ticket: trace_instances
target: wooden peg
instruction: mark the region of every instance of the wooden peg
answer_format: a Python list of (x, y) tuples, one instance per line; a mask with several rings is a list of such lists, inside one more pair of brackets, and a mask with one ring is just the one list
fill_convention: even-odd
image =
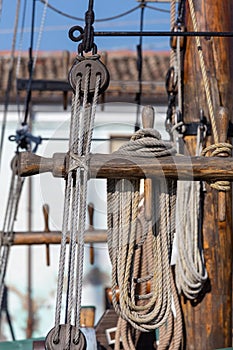
[[(94, 229), (93, 225), (94, 209), (94, 205), (93, 203), (89, 203), (88, 206), (89, 222), (89, 231), (93, 231)], [(93, 243), (90, 243), (90, 262), (92, 266), (94, 263), (94, 248)]]
[[(225, 143), (227, 140), (227, 136), (229, 124), (229, 113), (227, 109), (223, 107), (219, 108), (218, 116), (218, 120), (219, 124), (218, 123), (219, 139), (220, 144), (221, 142)], [(226, 193), (223, 191), (219, 191), (218, 194), (218, 217), (220, 222), (224, 222), (226, 219)], [(223, 157), (228, 157), (228, 154), (223, 152), (217, 155)]]
[[(43, 207), (44, 222), (45, 224), (44, 232), (46, 233), (50, 233), (49, 225), (48, 221), (49, 223), (49, 208), (48, 204), (44, 204)], [(49, 244), (46, 244), (46, 262), (47, 266), (50, 266), (50, 253)]]
[[(145, 215), (145, 219), (148, 221), (152, 220), (152, 180), (148, 178), (144, 180), (144, 201)], [(154, 124), (154, 110), (152, 106), (145, 106), (142, 111), (142, 125), (144, 129), (147, 128), (153, 128)]]

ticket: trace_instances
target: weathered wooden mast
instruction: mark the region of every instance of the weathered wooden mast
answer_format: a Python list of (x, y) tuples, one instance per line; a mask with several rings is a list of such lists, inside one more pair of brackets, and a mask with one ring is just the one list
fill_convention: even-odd
[[(193, 304), (189, 301), (183, 300), (183, 307), (186, 335), (186, 350), (196, 349), (205, 350), (217, 349), (232, 346), (232, 195), (229, 191), (224, 199), (225, 218), (219, 216), (219, 208), (223, 201), (216, 191), (207, 186), (204, 201), (203, 236), (204, 253), (209, 277), (209, 281), (205, 293), (200, 300)], [(221, 38), (201, 38), (201, 44), (211, 90), (215, 115), (218, 125), (220, 117), (217, 111), (221, 105), (229, 110), (229, 120), (232, 116), (233, 64), (232, 65), (233, 42), (231, 38), (219, 37)], [(200, 122), (200, 109), (204, 110), (205, 114), (208, 118), (208, 111), (195, 38), (187, 38), (187, 42), (184, 61), (184, 123)], [(198, 31), (233, 31), (233, 0), (193, 0), (198, 24)], [(189, 1), (186, 1), (186, 25), (187, 31), (194, 31), (190, 13)], [(191, 155), (195, 153), (196, 137), (186, 136), (185, 141)], [(214, 143), (212, 135), (207, 142)]]

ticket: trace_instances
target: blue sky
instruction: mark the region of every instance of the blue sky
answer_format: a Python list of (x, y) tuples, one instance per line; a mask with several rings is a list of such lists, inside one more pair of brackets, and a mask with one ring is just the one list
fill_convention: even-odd
[[(83, 26), (84, 22), (71, 19), (59, 14), (48, 8), (46, 14), (43, 32), (40, 43), (40, 50), (46, 51), (50, 50), (63, 50), (76, 51), (77, 47), (77, 43), (72, 42), (68, 37), (68, 31), (70, 27), (77, 24)], [(13, 29), (15, 18), (16, 0), (2, 0), (3, 4), (0, 25), (0, 50), (10, 50), (12, 45)], [(134, 8), (140, 4), (135, 0), (94, 0), (94, 4), (95, 16), (97, 20), (114, 16)], [(111, 21), (95, 22), (94, 27), (96, 31), (122, 31), (139, 30), (140, 22), (140, 9), (137, 9), (128, 15)], [(138, 38), (127, 37), (115, 37), (107, 38), (99, 37), (94, 39), (100, 50), (112, 50), (129, 49), (134, 50), (139, 40)], [(169, 13), (154, 10), (146, 8), (144, 12), (144, 30), (169, 30)], [(83, 18), (88, 6), (88, 0), (49, 0), (49, 4), (55, 7), (59, 10), (73, 16)], [(23, 19), (23, 9), (26, 5), (25, 21), (23, 38), (21, 46), (23, 50), (28, 50), (30, 43), (30, 36), (33, 0), (21, 0), (21, 9), (19, 19), (19, 31), (16, 48), (20, 46), (20, 42), (19, 38)], [(151, 38), (143, 38), (143, 48), (157, 50), (169, 50), (169, 38)], [(43, 3), (39, 0), (36, 1), (34, 49), (37, 44), (38, 33), (41, 23), (41, 19), (44, 7)], [(149, 2), (148, 5), (163, 10), (169, 10), (169, 3)]]

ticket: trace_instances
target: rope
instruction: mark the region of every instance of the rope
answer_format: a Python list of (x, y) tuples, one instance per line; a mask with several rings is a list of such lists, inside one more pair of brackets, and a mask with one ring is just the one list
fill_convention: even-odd
[[(68, 159), (68, 174), (66, 180), (65, 194), (63, 216), (62, 235), (59, 264), (57, 292), (55, 318), (55, 324), (52, 342), (58, 345), (61, 335), (61, 314), (65, 275), (66, 269), (68, 273), (68, 280), (66, 292), (65, 323), (67, 327), (63, 329), (65, 333), (65, 342), (64, 349), (69, 350), (71, 341), (78, 346), (82, 343), (80, 328), (80, 322), (81, 300), (83, 272), (84, 250), (84, 235), (86, 218), (87, 196), (88, 168), (88, 162), (97, 104), (101, 79), (101, 75), (97, 74), (94, 96), (90, 99), (89, 89), (90, 79), (90, 68), (87, 64), (85, 76), (77, 75), (76, 90), (72, 102)], [(84, 94), (81, 107), (81, 87), (82, 79), (85, 79), (84, 84)], [(66, 264), (66, 243), (69, 236), (69, 252), (68, 261)], [(75, 327), (73, 332), (71, 326)]]
[[(205, 265), (201, 238), (202, 206), (200, 194), (201, 190), (201, 183), (197, 181), (178, 181), (177, 186), (176, 215), (176, 230), (174, 242), (172, 264), (175, 264), (176, 285), (179, 293), (183, 293), (188, 299), (196, 299), (201, 291), (208, 277)], [(200, 132), (200, 128), (198, 128), (197, 139), (196, 156), (199, 156), (202, 150)]]
[(33, 61), (33, 71), (34, 71), (36, 64), (38, 56), (38, 54), (42, 37), (42, 35), (44, 28), (45, 22), (47, 11), (47, 9), (49, 4), (49, 0), (45, 0), (44, 3), (43, 13), (42, 14), (40, 26), (38, 36), (35, 52), (35, 53)]
[[(173, 43), (170, 53), (170, 68), (174, 68), (174, 76), (173, 78), (174, 90), (171, 95), (176, 94), (176, 87), (177, 89), (177, 95), (178, 99), (177, 108), (175, 106), (175, 98), (173, 95), (174, 102), (170, 106), (168, 110), (170, 114), (170, 107), (171, 109), (171, 114), (169, 117), (171, 124), (169, 128), (169, 132), (171, 136), (173, 141), (176, 143), (177, 151), (180, 152), (179, 147), (180, 149), (180, 143), (179, 141), (182, 136), (183, 128), (184, 128), (183, 121), (178, 121), (178, 115), (181, 115), (182, 111), (183, 104), (182, 97), (182, 78), (181, 69), (182, 63), (181, 50), (182, 52), (181, 42), (182, 38), (178, 36), (175, 41), (176, 45), (175, 48)], [(182, 4), (181, 0), (179, 4), (179, 12), (176, 21), (176, 1), (172, 0), (170, 10), (170, 19), (171, 31), (174, 31), (175, 26), (180, 30), (180, 26), (183, 21)]]
[[(212, 128), (214, 140), (215, 143), (218, 143), (219, 137), (218, 139), (218, 135), (217, 128), (214, 113), (213, 105), (211, 95), (210, 86), (207, 74), (207, 72), (204, 60), (200, 37), (196, 36), (195, 37), (196, 43), (198, 51), (198, 53), (203, 80), (205, 92), (207, 100), (207, 102)], [(194, 32), (198, 32), (198, 26), (195, 12), (193, 0), (188, 0), (189, 4), (191, 17), (193, 26)]]
[[(170, 28), (171, 32), (174, 27), (176, 19), (176, 0), (171, 0), (170, 5)], [(176, 55), (174, 50), (172, 48), (170, 51), (170, 67), (176, 66)]]
[[(212, 129), (214, 141), (214, 145), (212, 145), (203, 151), (202, 155), (207, 155), (209, 151), (214, 150), (213, 155), (216, 155), (222, 152), (222, 151), (218, 150), (219, 146), (221, 149), (223, 146), (223, 151), (231, 155), (232, 147), (229, 143), (219, 143), (219, 135), (218, 135), (216, 122), (214, 114), (214, 110), (211, 95), (210, 86), (207, 74), (201, 43), (200, 37), (196, 36), (195, 38), (197, 47), (200, 64), (201, 70), (204, 86), (207, 102)], [(230, 182), (226, 181), (218, 181), (210, 184), (211, 187), (216, 189), (220, 191), (228, 191), (231, 189)], [(188, 0), (189, 2), (190, 12), (194, 30), (196, 32), (198, 32), (198, 27), (193, 0)]]
[[(171, 311), (172, 297), (172, 288), (170, 258), (171, 254), (171, 244), (174, 233), (174, 212), (175, 184), (171, 181), (157, 181), (153, 180), (154, 212), (153, 222), (148, 222), (140, 216), (139, 202), (140, 198), (139, 190), (140, 184), (139, 180), (111, 180), (107, 181), (108, 215), (108, 244), (110, 257), (112, 265), (112, 292), (114, 308), (120, 317), (132, 327), (137, 330), (147, 332), (160, 327), (167, 321)], [(175, 154), (176, 152), (171, 143), (162, 141), (159, 133), (152, 129), (143, 129), (136, 132), (128, 143), (122, 146), (116, 153), (122, 156), (128, 157), (132, 160), (134, 156), (149, 157), (157, 157)], [(147, 245), (147, 269), (138, 269), (138, 264), (143, 265), (142, 260), (145, 256), (146, 241)], [(118, 302), (116, 296), (117, 287), (120, 291), (120, 296)], [(145, 284), (150, 283), (150, 291), (146, 291)], [(133, 349), (129, 342), (126, 348)]]
[(7, 118), (8, 108), (9, 104), (10, 94), (12, 86), (12, 81), (14, 65), (15, 52), (16, 40), (18, 28), (19, 13), (20, 9), (21, 0), (18, 0), (17, 3), (16, 7), (16, 11), (14, 27), (14, 31), (13, 35), (11, 51), (9, 67), (8, 74), (7, 87), (6, 87), (4, 103), (4, 109), (3, 116), (1, 133), (0, 150), (0, 166), (2, 165), (1, 164), (3, 148)]
[(5, 213), (3, 227), (0, 237), (0, 306), (2, 306), (4, 288), (5, 284), (5, 278), (7, 267), (10, 250), (11, 244), (13, 240), (14, 230), (14, 224), (17, 219), (17, 214), (19, 201), (22, 189), (24, 183), (24, 179), (23, 179), (17, 175), (17, 157), (14, 157), (12, 164), (12, 174), (10, 186), (8, 199)]

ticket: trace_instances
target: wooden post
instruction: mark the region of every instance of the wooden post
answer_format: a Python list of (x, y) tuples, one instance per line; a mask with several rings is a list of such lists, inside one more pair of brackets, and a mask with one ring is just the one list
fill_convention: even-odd
[[(228, 347), (232, 347), (232, 194), (228, 192), (224, 198), (225, 212), (225, 220), (220, 220), (218, 213), (219, 197), (217, 191), (211, 189), (207, 184), (204, 201), (203, 238), (204, 253), (209, 279), (205, 292), (200, 299), (193, 303), (184, 299), (182, 303), (185, 323), (186, 337), (186, 350), (210, 350)], [(232, 112), (233, 71), (232, 56), (233, 51), (232, 38), (201, 38), (201, 44), (208, 76), (216, 119), (220, 118), (218, 111), (221, 106)], [(204, 114), (208, 118), (208, 111), (195, 38), (187, 38), (186, 49), (184, 59), (184, 122), (200, 122), (200, 109), (204, 109)], [(233, 31), (233, 0), (193, 0), (199, 31)], [(195, 154), (196, 137), (186, 136), (185, 143), (191, 155)], [(190, 14), (189, 1), (186, 1), (186, 25), (187, 31), (194, 31)], [(213, 138), (209, 137), (208, 143), (214, 143)]]

